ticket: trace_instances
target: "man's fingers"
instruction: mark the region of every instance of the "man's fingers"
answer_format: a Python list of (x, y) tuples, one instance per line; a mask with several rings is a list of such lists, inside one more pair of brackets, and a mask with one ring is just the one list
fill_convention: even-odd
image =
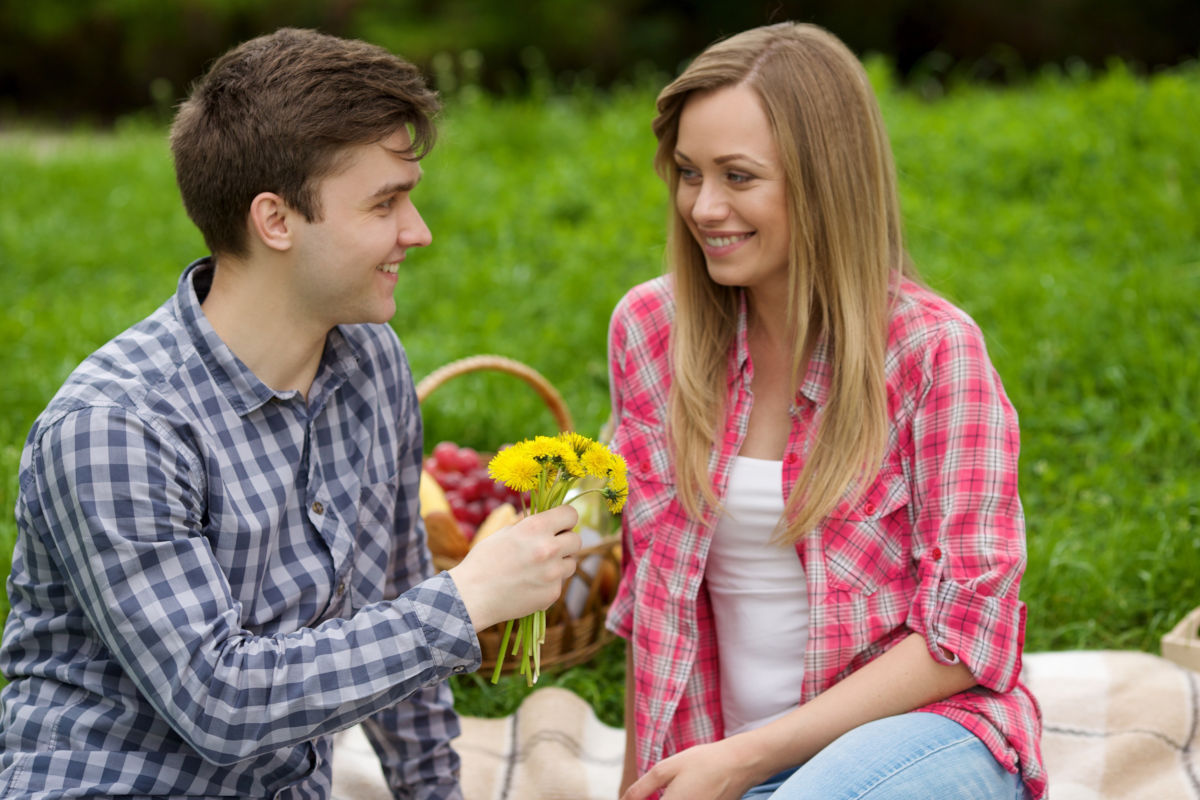
[(557, 534), (555, 539), (564, 558), (573, 556), (579, 552), (582, 548), (582, 539), (579, 533), (572, 531), (567, 531)]

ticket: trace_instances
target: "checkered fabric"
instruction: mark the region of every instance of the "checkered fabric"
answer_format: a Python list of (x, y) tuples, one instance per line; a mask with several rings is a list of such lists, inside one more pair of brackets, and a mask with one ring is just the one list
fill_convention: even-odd
[[(924, 635), (934, 658), (950, 664), (961, 658), (980, 682), (975, 688), (923, 709), (955, 719), (975, 733), (1010, 771), (1021, 770), (1034, 798), (1044, 794), (1045, 779), (1039, 747), (1041, 722), (1036, 701), (1019, 681), (1026, 611), (1017, 594), (1025, 563), (1024, 520), (1017, 489), (1018, 428), (1016, 415), (988, 358), (981, 333), (969, 316), (934, 294), (906, 280), (899, 285), (891, 315), (886, 364), (890, 432), (882, 469), (855, 502), (844, 502), (794, 548), (805, 569), (810, 607), (810, 631), (804, 663), (803, 701), (807, 701), (914, 632)], [(624, 574), (607, 622), (612, 631), (632, 641), (639, 768), (643, 772), (667, 754), (723, 736), (716, 635), (703, 575), (717, 515), (700, 522), (688, 515), (677, 497), (665, 424), (671, 378), (669, 344), (674, 308), (668, 277), (637, 286), (618, 304), (611, 323), (609, 344), (615, 447), (629, 463), (630, 494), (623, 516)], [(753, 369), (746, 342), (745, 298), (729, 363), (726, 425), (715, 443), (710, 466), (718, 499), (723, 497), (732, 461), (740, 449), (750, 416)], [(828, 341), (820, 341), (796, 398), (783, 464), (785, 498), (796, 482), (830, 391)]]
[(18, 538), (8, 587), (12, 608), (0, 647), (0, 669), (9, 682), (0, 696), (0, 795), (5, 797), (118, 796), (325, 798), (330, 795), (331, 734), (361, 722), (380, 753), (395, 798), (460, 798), (457, 756), (448, 743), (460, 731), (445, 676), (479, 667), (481, 651), (452, 579), (433, 572), (417, 507), (422, 447), (420, 415), (409, 368), (399, 341), (388, 325), (346, 325), (331, 332), (310, 396), (268, 389), (217, 337), (199, 306), (211, 283), (212, 265), (206, 258), (187, 267), (173, 299), (83, 361), (37, 420), (22, 453), (17, 506)]

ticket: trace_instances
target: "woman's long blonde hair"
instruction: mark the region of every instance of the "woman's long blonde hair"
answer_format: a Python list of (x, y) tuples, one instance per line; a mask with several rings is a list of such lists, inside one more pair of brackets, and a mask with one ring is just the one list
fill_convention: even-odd
[[(795, 542), (814, 529), (848, 492), (860, 491), (879, 469), (889, 433), (884, 364), (887, 339), (890, 286), (897, 275), (912, 273), (904, 247), (892, 154), (876, 99), (861, 63), (843, 43), (822, 28), (806, 24), (784, 23), (749, 30), (708, 47), (659, 95), (653, 128), (659, 142), (654, 164), (675, 198), (679, 180), (674, 157), (681, 111), (691, 94), (736, 85), (747, 85), (758, 94), (771, 125), (786, 176), (790, 232), (788, 323), (793, 335), (792, 392), (799, 387), (804, 360), (822, 334), (827, 337), (831, 374), (830, 392), (802, 473), (787, 503), (782, 540)], [(672, 209), (666, 256), (675, 287), (676, 317), (670, 345), (674, 376), (670, 394), (668, 427), (676, 458), (676, 474), (680, 498), (693, 515), (717, 506), (711, 479), (718, 431), (724, 420), (727, 359), (737, 328), (740, 290), (710, 280), (701, 250), (678, 211)]]

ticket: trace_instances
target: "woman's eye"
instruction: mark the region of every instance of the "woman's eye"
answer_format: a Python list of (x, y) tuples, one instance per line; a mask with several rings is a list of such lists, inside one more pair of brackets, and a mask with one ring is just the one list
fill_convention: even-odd
[(699, 179), (699, 172), (693, 168), (677, 165), (677, 169), (679, 174), (680, 179), (686, 182), (692, 182)]
[(738, 184), (745, 183), (753, 179), (753, 176), (742, 173), (732, 172), (728, 174), (728, 179), (731, 183)]

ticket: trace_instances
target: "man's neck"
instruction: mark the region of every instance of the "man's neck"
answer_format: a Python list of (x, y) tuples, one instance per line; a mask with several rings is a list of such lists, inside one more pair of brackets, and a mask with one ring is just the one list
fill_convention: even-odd
[(304, 326), (304, 316), (294, 312), (277, 264), (248, 262), (221, 256), (216, 266), (210, 290), (202, 303), (202, 310), (219, 337), (258, 378), (275, 391), (297, 391), (306, 398), (316, 374), (324, 349), (327, 331)]

